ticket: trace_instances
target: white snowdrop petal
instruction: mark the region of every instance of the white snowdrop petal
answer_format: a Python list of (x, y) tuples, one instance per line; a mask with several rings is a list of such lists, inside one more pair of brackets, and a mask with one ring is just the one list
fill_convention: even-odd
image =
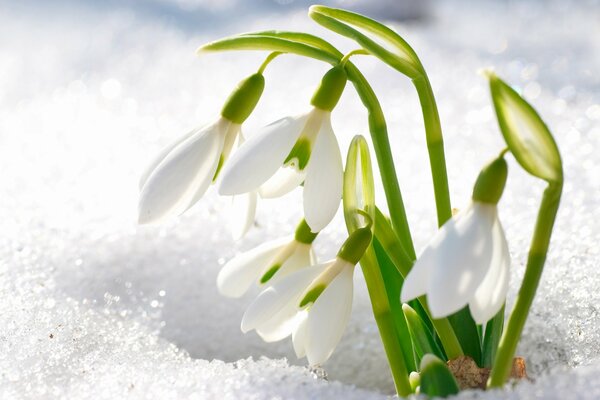
[[(221, 148), (217, 165), (213, 174), (213, 180), (218, 169), (218, 165), (221, 161), (221, 158), (226, 159), (231, 149), (232, 142), (241, 130), (241, 125), (233, 123), (225, 118), (221, 118), (218, 124), (218, 128), (220, 131), (219, 135), (222, 135), (224, 138), (224, 142)], [(185, 212), (201, 199), (207, 189), (199, 188), (192, 198), (187, 206)]]
[(285, 166), (278, 169), (277, 172), (262, 185), (259, 190), (262, 198), (278, 198), (288, 193), (300, 185), (305, 179), (306, 174), (305, 171), (299, 171), (295, 166)]
[(220, 293), (225, 296), (232, 297), (239, 297), (243, 295), (254, 282), (258, 279), (260, 274), (267, 268), (278, 252), (290, 242), (290, 238), (285, 238), (265, 243), (247, 252), (240, 254), (228, 262), (220, 271), (217, 277), (217, 286)]
[(458, 216), (455, 224), (441, 227), (439, 239), (432, 247), (436, 256), (435, 267), (427, 291), (429, 307), (434, 318), (440, 318), (451, 314), (466, 306), (483, 280), (489, 269), (493, 251), (492, 238), (492, 229), (495, 217), (496, 209), (495, 205), (479, 203), (473, 203)]
[(297, 357), (301, 358), (306, 356), (306, 349), (307, 327), (307, 311), (303, 311), (298, 314), (300, 321), (295, 329), (292, 334), (292, 341), (294, 350)]
[(281, 340), (287, 337), (293, 333), (297, 327), (299, 322), (300, 322), (297, 304), (293, 302), (290, 302), (267, 321), (262, 324), (258, 327), (256, 329), (257, 334), (266, 342), (273, 342)]
[(250, 192), (233, 196), (230, 211), (230, 226), (233, 239), (238, 240), (245, 236), (245, 235), (252, 226), (254, 222), (255, 218), (257, 202), (257, 194), (254, 190)]
[(211, 129), (207, 129), (192, 136), (171, 151), (167, 157), (155, 168), (142, 189), (138, 207), (140, 224), (157, 222), (174, 215), (178, 215), (186, 210), (193, 198), (204, 193), (209, 186), (216, 170), (224, 139), (216, 124)]
[(343, 166), (339, 146), (330, 122), (330, 117), (328, 113), (323, 122), (322, 128), (318, 135), (308, 164), (303, 193), (303, 198), (305, 218), (312, 231), (317, 232), (326, 227), (336, 214), (341, 200), (343, 180)]
[(309, 310), (306, 335), (307, 335), (305, 346), (307, 358), (310, 365), (318, 365), (323, 363), (330, 357), (341, 338), (343, 334), (351, 314), (353, 295), (353, 275), (354, 267), (347, 266), (339, 274), (326, 288)]
[(162, 149), (159, 152), (149, 164), (141, 175), (139, 183), (139, 189), (141, 190), (154, 170), (169, 154), (172, 150), (189, 138), (197, 133), (202, 131), (208, 127), (200, 127), (192, 130), (184, 135), (180, 137), (175, 141), (166, 146)]
[(269, 284), (273, 284), (284, 277), (300, 269), (317, 264), (313, 260), (312, 246), (304, 243), (296, 242), (296, 247), (293, 252), (285, 262), (281, 266), (277, 272), (269, 282)]
[[(414, 264), (408, 275), (405, 278), (401, 291), (401, 302), (405, 303), (418, 297), (426, 294), (427, 288), (436, 259), (433, 250), (428, 246)], [(449, 221), (448, 223), (453, 223), (453, 221)]]
[(505, 302), (509, 280), (510, 256), (508, 247), (502, 227), (499, 220), (496, 220), (492, 231), (494, 248), (490, 269), (469, 303), (469, 307), (474, 320), (479, 324), (483, 324), (495, 316)]
[(241, 324), (241, 328), (243, 332), (247, 332), (253, 329), (260, 328), (262, 324), (268, 322), (270, 318), (291, 302), (295, 303), (299, 303), (301, 296), (306, 288), (323, 269), (323, 265), (318, 265), (310, 268), (303, 269), (289, 275), (260, 293), (256, 299), (251, 303), (244, 314)]
[(307, 114), (299, 117), (288, 117), (277, 121), (263, 128), (260, 132), (248, 139), (230, 159), (224, 167), (221, 173), (221, 180), (219, 186), (219, 194), (224, 195), (233, 195), (247, 192), (256, 189), (270, 178), (283, 164), (302, 131), (307, 119)]

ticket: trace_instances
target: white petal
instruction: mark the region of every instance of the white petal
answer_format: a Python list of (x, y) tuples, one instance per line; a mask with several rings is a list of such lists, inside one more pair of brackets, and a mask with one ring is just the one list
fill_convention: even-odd
[(300, 172), (295, 166), (285, 166), (278, 169), (277, 172), (260, 187), (260, 195), (264, 198), (278, 198), (288, 193), (300, 185), (304, 181), (306, 174), (304, 170)]
[(341, 201), (343, 178), (343, 166), (339, 146), (330, 122), (330, 117), (328, 114), (323, 123), (322, 128), (318, 135), (307, 168), (307, 173), (304, 186), (303, 196), (305, 219), (313, 232), (318, 232), (327, 226), (335, 215)]
[(140, 178), (139, 185), (139, 189), (141, 190), (154, 170), (166, 157), (170, 152), (180, 144), (195, 134), (204, 130), (206, 127), (200, 127), (192, 130), (179, 138), (162, 149), (160, 151), (145, 169)]
[(265, 243), (247, 252), (240, 254), (228, 262), (220, 271), (217, 278), (217, 286), (220, 293), (225, 296), (232, 297), (239, 297), (243, 295), (265, 269), (269, 267), (269, 263), (273, 260), (279, 251), (290, 243), (290, 238), (285, 238)]
[(509, 279), (510, 255), (503, 230), (499, 220), (496, 220), (493, 229), (493, 243), (494, 247), (492, 260), (490, 268), (484, 279), (477, 289), (474, 296), (469, 303), (471, 313), (475, 321), (479, 324), (483, 324), (495, 316), (505, 302)]
[(266, 323), (277, 313), (290, 303), (298, 304), (301, 299), (300, 298), (306, 288), (323, 269), (323, 265), (318, 265), (313, 267), (302, 269), (282, 279), (274, 285), (269, 287), (259, 294), (257, 298), (252, 302), (246, 311), (242, 319), (241, 328), (243, 332), (247, 332), (253, 329), (260, 329), (261, 326)]
[(283, 164), (301, 133), (308, 117), (306, 114), (299, 117), (286, 117), (267, 126), (260, 132), (249, 139), (244, 144), (230, 159), (223, 169), (219, 189), (220, 195), (233, 195), (248, 192), (256, 189), (270, 178)]
[[(218, 123), (221, 135), (225, 138), (221, 150), (215, 171), (213, 174), (213, 179), (217, 172), (218, 164), (222, 157), (224, 163), (230, 150), (231, 143), (230, 142), (235, 139), (235, 138), (241, 130), (241, 125), (233, 123), (225, 118), (221, 118)], [(186, 208), (185, 212), (197, 202), (201, 199), (207, 189), (200, 187), (194, 195)]]
[(296, 242), (296, 247), (293, 253), (289, 257), (281, 266), (277, 273), (268, 283), (271, 285), (288, 275), (300, 269), (311, 266), (316, 264), (314, 257), (314, 253), (312, 250), (312, 246), (304, 243)]
[(140, 193), (139, 208), (139, 223), (143, 224), (160, 221), (170, 216), (177, 215), (185, 211), (189, 206), (193, 199), (204, 193), (211, 182), (217, 167), (224, 138), (217, 123), (210, 127), (193, 135), (173, 149), (151, 173)]
[(296, 329), (301, 320), (298, 311), (297, 304), (293, 302), (290, 302), (267, 321), (256, 328), (257, 334), (266, 342), (273, 342), (281, 340), (292, 334)]
[(307, 325), (307, 337), (305, 346), (307, 358), (310, 365), (315, 365), (322, 364), (330, 357), (342, 336), (351, 314), (353, 295), (353, 267), (348, 266), (342, 270), (339, 274), (326, 288), (309, 310)]
[[(401, 292), (401, 302), (405, 303), (418, 297), (426, 294), (428, 286), (435, 263), (436, 259), (434, 250), (428, 245), (419, 257), (406, 277), (403, 284)], [(453, 224), (455, 220), (450, 220), (447, 224)]]
[(457, 311), (466, 306), (483, 280), (489, 269), (493, 251), (492, 236), (492, 230), (496, 213), (496, 205), (474, 203), (457, 215), (455, 224), (445, 224), (438, 232), (436, 243), (432, 245), (436, 259), (434, 268), (427, 292), (430, 309), (433, 317), (438, 318), (444, 317)]
[(292, 336), (293, 347), (297, 357), (301, 358), (306, 356), (306, 349), (307, 327), (307, 311), (303, 311), (298, 314), (299, 318), (301, 319), (293, 333)]
[(233, 239), (238, 240), (242, 238), (253, 225), (255, 218), (257, 202), (257, 193), (253, 191), (243, 194), (237, 195), (232, 197), (232, 201), (230, 213), (230, 223)]

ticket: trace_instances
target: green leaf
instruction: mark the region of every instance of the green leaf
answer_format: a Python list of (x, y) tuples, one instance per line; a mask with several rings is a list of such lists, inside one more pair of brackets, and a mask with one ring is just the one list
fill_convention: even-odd
[(426, 354), (421, 361), (420, 368), (420, 392), (431, 397), (445, 397), (459, 393), (459, 386), (454, 377), (444, 362), (432, 354)]
[(344, 10), (317, 5), (309, 8), (309, 16), (318, 23), (330, 30), (354, 40), (365, 49), (393, 68), (413, 79), (423, 75), (423, 68), (415, 52), (402, 37), (386, 26), (374, 20), (359, 14)]
[(482, 363), (481, 367), (487, 368), (491, 368), (493, 364), (503, 330), (504, 324), (504, 315), (505, 309), (504, 305), (501, 309), (486, 325), (483, 342), (482, 351)]
[(379, 241), (374, 238), (372, 243), (383, 280), (387, 297), (389, 302), (390, 310), (395, 325), (402, 351), (407, 371), (417, 371), (417, 366), (413, 349), (413, 345), (409, 329), (403, 314), (400, 302), (400, 290), (403, 280), (390, 259)]
[(445, 355), (441, 349), (437, 344), (430, 330), (414, 309), (407, 304), (403, 304), (402, 308), (411, 336), (414, 346), (417, 363), (419, 363), (424, 355), (429, 353), (433, 354), (442, 359), (445, 359)]
[[(353, 138), (348, 151), (346, 162), (346, 168), (344, 172), (343, 191), (343, 205), (344, 215), (349, 233), (365, 225), (375, 223), (375, 194), (374, 183), (371, 160), (368, 145), (364, 137), (358, 135)], [(365, 217), (370, 219), (370, 221), (365, 221)]]
[(467, 306), (464, 308), (448, 317), (449, 320), (465, 355), (470, 356), (481, 367), (481, 341), (477, 326), (470, 313)]
[(271, 36), (257, 36), (250, 34), (244, 34), (220, 39), (206, 44), (198, 48), (196, 52), (200, 54), (208, 52), (241, 50), (256, 50), (275, 51), (285, 53), (290, 53), (308, 57), (327, 62), (333, 65), (337, 64), (341, 57), (317, 47), (292, 40)]
[(514, 90), (494, 74), (490, 72), (488, 75), (492, 97), (499, 125), (509, 149), (522, 167), (531, 174), (549, 182), (562, 182), (563, 178), (562, 163), (558, 148), (551, 133), (541, 118), (531, 105)]

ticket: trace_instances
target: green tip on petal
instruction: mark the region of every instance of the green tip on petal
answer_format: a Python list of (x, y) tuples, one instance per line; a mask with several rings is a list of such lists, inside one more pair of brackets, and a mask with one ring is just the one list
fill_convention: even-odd
[(239, 83), (235, 90), (230, 95), (222, 109), (221, 116), (235, 123), (242, 124), (249, 116), (253, 111), (259, 101), (264, 89), (265, 83), (264, 76), (260, 73), (255, 73)]
[(324, 290), (325, 290), (326, 286), (325, 284), (319, 284), (314, 287), (310, 289), (302, 299), (299, 304), (299, 307), (302, 308), (309, 304), (314, 303)]
[(483, 168), (478, 177), (473, 190), (472, 199), (475, 201), (484, 203), (497, 204), (501, 197), (506, 183), (508, 171), (508, 166), (502, 155)]
[(311, 155), (311, 143), (308, 139), (301, 137), (294, 145), (294, 146), (285, 160), (284, 165), (297, 159), (297, 166), (299, 170), (304, 170), (307, 165)]
[(274, 265), (270, 268), (267, 271), (260, 279), (260, 284), (264, 284), (270, 280), (281, 267), (281, 265), (279, 264), (275, 264), (277, 265)]
[(499, 125), (510, 151), (522, 167), (531, 174), (549, 182), (562, 182), (563, 176), (562, 163), (558, 148), (550, 131), (534, 108), (513, 89), (492, 72), (488, 72), (487, 75), (489, 80), (491, 93)]

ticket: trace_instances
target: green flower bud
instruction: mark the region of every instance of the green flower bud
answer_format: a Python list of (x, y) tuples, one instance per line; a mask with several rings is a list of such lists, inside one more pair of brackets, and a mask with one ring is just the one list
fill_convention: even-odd
[(311, 100), (311, 105), (320, 109), (328, 111), (332, 111), (337, 104), (343, 92), (347, 81), (347, 75), (343, 66), (339, 65), (329, 70), (323, 77), (319, 86)]
[(338, 257), (355, 265), (359, 262), (370, 244), (372, 239), (371, 226), (360, 228), (351, 233), (338, 252)]
[(231, 94), (227, 100), (221, 112), (221, 116), (237, 124), (242, 124), (252, 112), (256, 106), (263, 92), (265, 83), (263, 75), (259, 73), (255, 73), (239, 83), (235, 90)]
[(474, 187), (472, 197), (473, 201), (485, 203), (497, 204), (501, 197), (506, 183), (508, 170), (507, 164), (502, 155), (483, 168), (478, 177)]

